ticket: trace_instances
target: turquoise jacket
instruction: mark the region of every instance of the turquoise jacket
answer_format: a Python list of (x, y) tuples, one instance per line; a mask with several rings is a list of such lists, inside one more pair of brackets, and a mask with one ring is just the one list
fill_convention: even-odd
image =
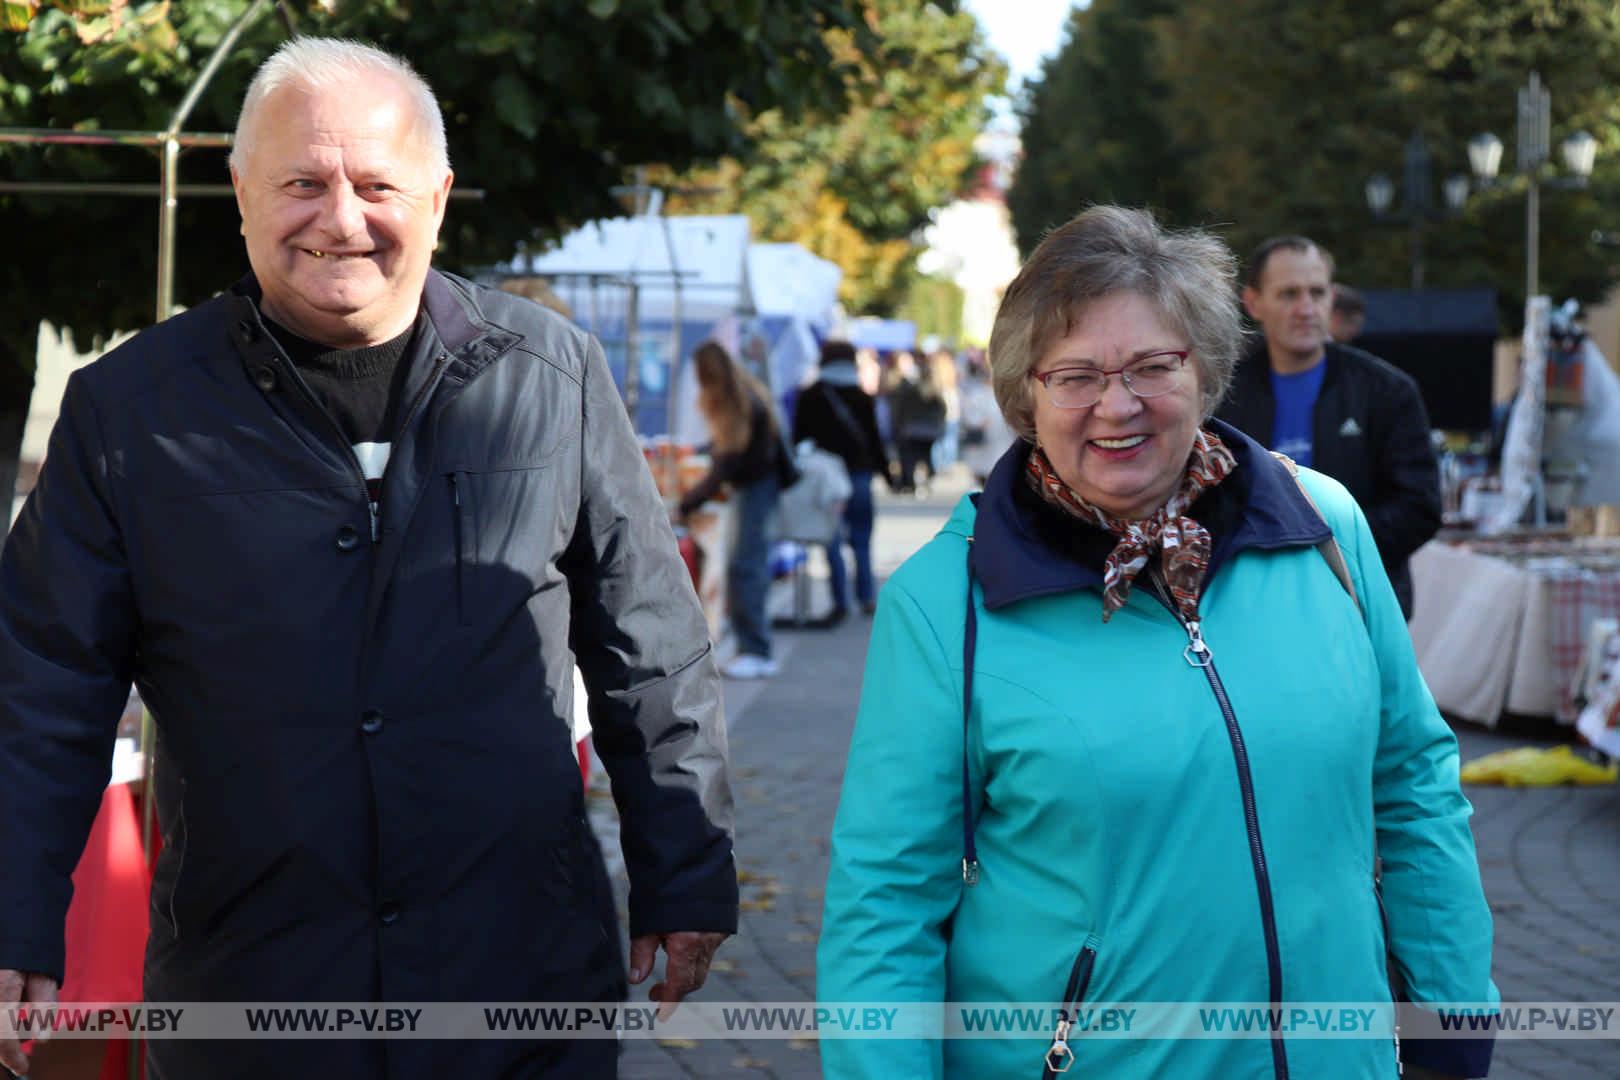
[[(1493, 1002), (1490, 923), (1458, 775), (1457, 745), (1419, 675), (1406, 626), (1361, 511), (1337, 481), (1304, 469), (1299, 476), (1320, 514), (1280, 463), (1236, 430), (1212, 421), (1240, 467), (1192, 509), (1215, 539), (1200, 612), (1211, 668), (1188, 663), (1189, 634), (1143, 580), (1108, 624), (1101, 623), (1100, 566), (1110, 541), (1043, 505), (1023, 486), (1024, 445), (1008, 451), (977, 501), (965, 497), (939, 534), (899, 569), (882, 591), (834, 834), (818, 960), (820, 1002), (1098, 1002), (1389, 1003), (1385, 932), (1374, 882), (1375, 853), (1381, 857), (1390, 949), (1412, 1002)], [(1396, 1046), (1388, 1039), (1263, 1038), (1159, 1040), (1090, 1037), (1072, 1033), (1073, 1076), (1119, 1078), (1395, 1078)], [(1049, 1026), (1023, 1034), (938, 1041), (824, 1038), (821, 1049), (828, 1078), (1039, 1077), (1054, 1033)], [(980, 881), (963, 884), (963, 646), (971, 537), (977, 626), (968, 758)], [(1484, 1075), (1491, 1043), (1444, 1040), (1402, 1047), (1403, 1058), (1461, 1075)], [(1353, 598), (1315, 545), (1327, 538), (1326, 518), (1349, 566)]]

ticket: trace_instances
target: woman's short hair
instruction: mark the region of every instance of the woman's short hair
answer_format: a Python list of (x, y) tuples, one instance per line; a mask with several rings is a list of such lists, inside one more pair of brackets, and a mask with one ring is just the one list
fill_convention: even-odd
[(361, 76), (380, 74), (398, 79), (404, 86), (416, 112), (416, 131), (429, 151), (430, 164), (441, 178), (450, 171), (443, 115), (432, 89), (407, 61), (375, 47), (357, 41), (336, 38), (296, 37), (282, 45), (257, 71), (249, 85), (238, 118), (229, 163), (240, 172), (256, 132), (253, 120), (265, 100), (285, 84), (315, 89), (344, 85)]
[(1184, 336), (1199, 370), (1205, 418), (1212, 414), (1227, 390), (1243, 346), (1245, 332), (1237, 300), (1237, 262), (1224, 241), (1204, 230), (1165, 230), (1148, 211), (1114, 206), (1093, 206), (1045, 236), (1004, 294), (993, 327), (989, 349), (994, 394), (1012, 430), (1031, 442), (1035, 437), (1031, 372), (1050, 346), (1071, 332), (1090, 304), (1116, 293), (1134, 293), (1148, 301), (1166, 322)]

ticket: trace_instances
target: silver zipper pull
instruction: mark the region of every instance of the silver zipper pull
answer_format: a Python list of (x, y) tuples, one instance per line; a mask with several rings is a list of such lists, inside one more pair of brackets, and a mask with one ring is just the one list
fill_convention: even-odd
[(380, 540), (380, 509), (377, 502), (373, 500), (368, 500), (368, 508), (370, 523), (371, 539), (374, 544)]
[(1060, 1018), (1057, 1024), (1054, 1040), (1044, 1056), (1046, 1066), (1054, 1073), (1066, 1073), (1072, 1065), (1075, 1055), (1068, 1045), (1067, 1038), (1071, 1028), (1071, 1023), (1065, 1016)]
[(979, 863), (975, 860), (970, 860), (964, 857), (962, 861), (962, 875), (965, 885), (974, 886), (979, 883)]
[(1184, 659), (1192, 666), (1202, 668), (1209, 667), (1212, 662), (1212, 652), (1202, 638), (1199, 621), (1188, 621), (1184, 624), (1189, 639), (1189, 643), (1184, 650)]

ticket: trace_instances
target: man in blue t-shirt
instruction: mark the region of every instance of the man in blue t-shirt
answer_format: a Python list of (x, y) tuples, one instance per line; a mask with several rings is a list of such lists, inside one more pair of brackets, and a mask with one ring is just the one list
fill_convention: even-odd
[(1284, 236), (1265, 241), (1251, 258), (1243, 296), (1245, 308), (1264, 333), (1263, 343), (1241, 364), (1217, 415), (1265, 445), (1342, 482), (1362, 506), (1404, 611), (1410, 617), (1412, 598), (1407, 559), (1438, 530), (1441, 518), (1437, 467), (1431, 446), (1428, 417), (1416, 383), (1408, 375), (1368, 353), (1329, 340), (1333, 261), (1328, 253), (1306, 237)]

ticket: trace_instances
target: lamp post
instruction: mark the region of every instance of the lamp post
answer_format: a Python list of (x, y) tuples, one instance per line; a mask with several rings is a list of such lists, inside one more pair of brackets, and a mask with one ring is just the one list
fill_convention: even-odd
[(1383, 173), (1374, 174), (1366, 182), (1364, 192), (1368, 206), (1376, 219), (1408, 222), (1411, 232), (1411, 266), (1412, 288), (1416, 291), (1424, 286), (1423, 230), (1427, 222), (1443, 220), (1458, 213), (1469, 195), (1468, 178), (1459, 174), (1448, 176), (1442, 185), (1443, 204), (1435, 205), (1432, 196), (1432, 158), (1421, 130), (1414, 132), (1404, 147), (1403, 204), (1398, 214), (1389, 213), (1395, 194), (1395, 183)]
[[(1526, 85), (1519, 89), (1517, 99), (1517, 172), (1526, 177), (1526, 299), (1539, 294), (1539, 206), (1541, 185), (1558, 188), (1584, 188), (1588, 182), (1595, 162), (1597, 140), (1585, 131), (1576, 132), (1560, 143), (1560, 151), (1568, 176), (1543, 178), (1542, 173), (1550, 158), (1550, 92), (1542, 85), (1538, 73), (1532, 72)], [(1502, 141), (1492, 133), (1481, 133), (1469, 141), (1468, 150), (1471, 168), (1483, 185), (1495, 185), (1503, 150)]]

